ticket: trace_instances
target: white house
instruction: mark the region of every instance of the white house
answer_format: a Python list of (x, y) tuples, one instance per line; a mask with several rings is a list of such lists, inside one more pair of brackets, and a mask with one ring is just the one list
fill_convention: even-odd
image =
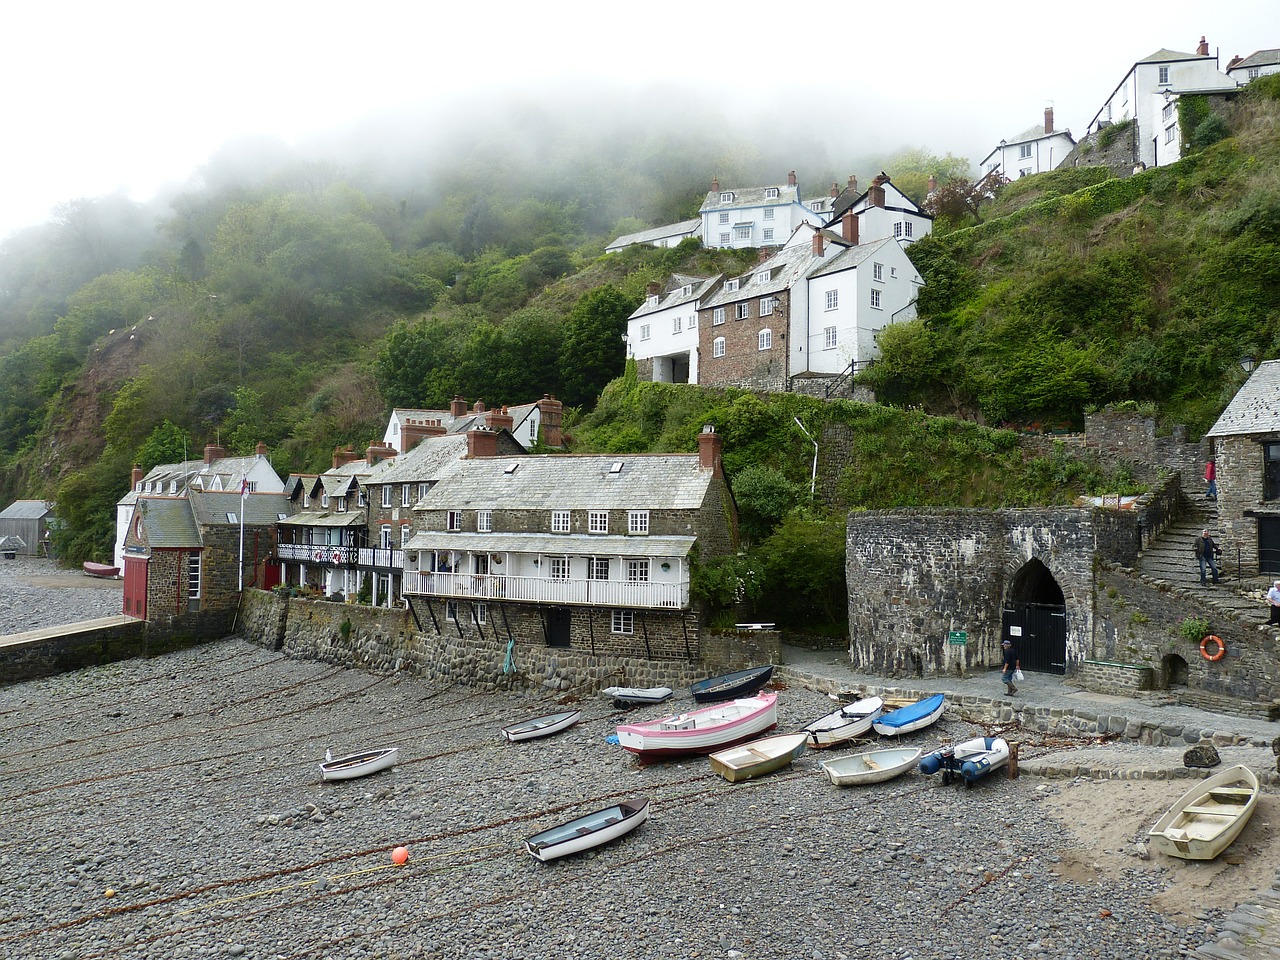
[(1044, 125), (1036, 125), (1002, 142), (977, 164), (980, 178), (994, 172), (1010, 180), (1055, 169), (1075, 146), (1075, 141), (1069, 130), (1055, 130), (1053, 108), (1048, 106), (1044, 112)]
[(902, 244), (890, 236), (860, 244), (858, 229), (861, 218), (846, 209), (839, 234), (809, 225), (800, 226), (780, 251), (741, 276), (727, 279), (701, 303), (699, 314), (700, 342), (699, 383), (783, 392), (796, 389), (795, 378), (835, 377), (855, 364), (871, 361), (880, 355), (875, 335), (886, 326), (914, 318), (916, 294), (923, 282)]
[(144, 494), (184, 498), (189, 489), (211, 492), (227, 492), (240, 493), (244, 484), (250, 493), (283, 493), (285, 485), (270, 463), (265, 445), (258, 443), (254, 456), (242, 457), (227, 457), (225, 449), (217, 444), (206, 444), (203, 460), (157, 465), (144, 474), (140, 468), (134, 468), (129, 492), (117, 502), (117, 517), (113, 564), (124, 570), (125, 541), (138, 497)]
[(1177, 102), (1181, 95), (1231, 92), (1237, 89), (1237, 83), (1219, 70), (1217, 58), (1209, 54), (1207, 41), (1202, 37), (1195, 53), (1186, 53), (1162, 49), (1136, 62), (1107, 99), (1088, 125), (1087, 134), (1093, 135), (1107, 125), (1131, 121), (1136, 125), (1136, 154), (1134, 160), (1148, 167), (1169, 165), (1181, 158)]
[(931, 233), (933, 218), (894, 185), (887, 173), (881, 172), (872, 181), (867, 191), (855, 196), (856, 180), (850, 177), (850, 187), (834, 201), (831, 216), (823, 221), (824, 228), (840, 230), (844, 213), (852, 212), (858, 219), (857, 237), (859, 242), (865, 243), (890, 237), (909, 244)]
[(657, 382), (680, 383), (698, 383), (698, 312), (700, 300), (715, 289), (721, 276), (706, 278), (677, 274), (671, 276), (664, 287), (656, 283), (649, 284), (645, 302), (628, 318), (627, 356), (636, 360), (640, 378)]
[(722, 188), (717, 177), (713, 179), (711, 187), (700, 209), (701, 231), (704, 246), (711, 248), (749, 248), (782, 244), (801, 223), (820, 224), (823, 218), (808, 207), (800, 198), (795, 171), (790, 171), (787, 184), (737, 189)]
[(1226, 67), (1226, 75), (1242, 86), (1261, 76), (1280, 72), (1280, 49), (1267, 49), (1257, 51), (1247, 57), (1233, 57)]
[(489, 409), (478, 398), (470, 408), (463, 397), (454, 397), (448, 410), (396, 408), (391, 411), (382, 442), (392, 447), (399, 453), (404, 453), (423, 437), (450, 434), (461, 434), (477, 427), (485, 426), (507, 430), (527, 449), (540, 441), (548, 446), (561, 447), (562, 402), (549, 395), (544, 395), (540, 400), (526, 404)]
[(701, 237), (703, 221), (699, 218), (651, 228), (637, 233), (620, 236), (612, 241), (605, 249), (605, 253), (614, 253), (633, 245), (646, 245), (661, 248), (668, 248), (676, 246), (685, 239), (692, 237)]

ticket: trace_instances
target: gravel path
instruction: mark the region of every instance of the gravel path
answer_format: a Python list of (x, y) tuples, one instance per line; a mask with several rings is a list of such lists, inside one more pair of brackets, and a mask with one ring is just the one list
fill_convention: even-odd
[[(497, 737), (499, 726), (551, 710), (552, 702), (300, 662), (234, 639), (150, 660), (136, 660), (0, 689), (0, 957), (450, 958), (913, 958), (1114, 958), (1183, 956), (1203, 942), (1221, 913), (1209, 909), (1186, 925), (1164, 918), (1148, 905), (1164, 884), (1157, 869), (1096, 876), (1065, 868), (1087, 859), (1040, 800), (1062, 788), (1051, 781), (995, 776), (969, 790), (914, 773), (874, 788), (837, 790), (820, 774), (817, 755), (807, 752), (789, 771), (734, 786), (714, 776), (703, 758), (644, 766), (604, 740), (622, 717), (605, 702), (586, 702), (583, 723), (558, 737), (512, 745)], [(598, 852), (542, 865), (523, 852), (522, 840), (533, 833), (628, 796), (650, 797), (652, 819), (633, 834)], [(369, 779), (322, 785), (316, 765), (324, 752), (394, 744), (401, 746), (401, 764)], [(781, 727), (792, 728), (830, 709), (829, 699), (795, 687), (780, 691)], [(972, 735), (976, 728), (944, 720), (921, 744)], [(411, 851), (406, 866), (393, 866), (389, 853), (400, 844)], [(629, 716), (658, 716), (662, 708), (644, 708)]]
[(0, 560), (0, 574), (3, 578), (3, 587), (0, 591), (0, 636), (120, 614), (122, 606), (122, 581), (92, 578), (79, 571), (61, 569), (48, 559), (19, 557), (13, 560)]

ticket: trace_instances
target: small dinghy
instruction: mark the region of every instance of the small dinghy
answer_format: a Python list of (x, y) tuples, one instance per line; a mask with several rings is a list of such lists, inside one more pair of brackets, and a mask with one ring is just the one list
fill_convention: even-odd
[(1151, 845), (1166, 855), (1188, 860), (1212, 860), (1224, 851), (1237, 837), (1247, 824), (1257, 805), (1259, 794), (1259, 782), (1254, 772), (1244, 765), (1235, 765), (1199, 782), (1179, 798), (1149, 831)]
[(616, 729), (620, 745), (646, 762), (656, 759), (698, 753), (707, 754), (754, 738), (777, 725), (777, 694), (766, 693), (647, 722), (619, 725)]
[(847, 704), (835, 711), (806, 725), (803, 730), (808, 736), (808, 745), (815, 749), (824, 749), (845, 743), (868, 732), (871, 728), (873, 721), (882, 714), (884, 703), (881, 697), (870, 697)]
[(327, 781), (353, 779), (369, 775), (393, 767), (398, 761), (398, 746), (365, 751), (335, 758), (327, 750), (324, 762), (320, 764), (322, 780)]
[(943, 784), (949, 784), (954, 777), (958, 776), (964, 780), (966, 786), (972, 786), (974, 782), (1008, 763), (1010, 752), (1008, 743), (1001, 737), (979, 737), (931, 752), (920, 760), (919, 766), (922, 773), (931, 774), (941, 771)]
[(99, 578), (112, 579), (118, 577), (120, 572), (119, 567), (114, 566), (107, 564), (85, 561), (82, 565), (83, 570), (86, 575)]
[(611, 698), (616, 707), (627, 707), (637, 705), (661, 703), (671, 698), (674, 693), (673, 689), (668, 687), (653, 687), (649, 688), (621, 687), (614, 686), (605, 688), (600, 692), (603, 696)]
[(554, 735), (567, 729), (578, 723), (582, 715), (580, 710), (570, 710), (546, 715), (511, 724), (502, 728), (502, 735), (509, 743)]
[(713, 753), (709, 757), (712, 770), (731, 782), (737, 782), (771, 773), (789, 765), (804, 752), (808, 739), (806, 732), (766, 737)]
[(938, 694), (882, 715), (873, 721), (872, 725), (875, 731), (883, 736), (898, 736), (925, 728), (936, 722), (942, 715), (945, 708), (945, 699), (943, 694)]
[(890, 748), (869, 751), (820, 761), (822, 769), (834, 785), (842, 787), (883, 782), (907, 772), (917, 766), (922, 753), (920, 748)]
[(630, 800), (596, 811), (534, 835), (525, 841), (526, 848), (531, 855), (544, 862), (600, 846), (633, 831), (648, 818), (649, 800)]
[(750, 696), (761, 690), (771, 679), (774, 668), (772, 664), (767, 664), (699, 681), (691, 685), (690, 690), (695, 701), (701, 703), (711, 703), (731, 699)]

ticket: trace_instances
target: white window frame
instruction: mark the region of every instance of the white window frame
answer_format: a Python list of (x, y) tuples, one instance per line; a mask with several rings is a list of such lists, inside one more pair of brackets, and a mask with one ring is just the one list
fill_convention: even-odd
[(557, 580), (567, 580), (570, 578), (571, 566), (571, 559), (567, 556), (551, 556), (546, 558), (548, 579)]
[(445, 609), (445, 619), (450, 622), (457, 622), (459, 609), (457, 600), (446, 600)]
[(650, 339), (650, 324), (642, 324), (640, 327), (640, 340), (645, 341)]
[(763, 242), (767, 243), (774, 240), (774, 228), (763, 228)]
[(878, 281), (883, 281), (883, 264), (877, 262), (873, 262), (873, 280)]
[(381, 505), (385, 508), (390, 508), (392, 505), (392, 489), (390, 484), (383, 484), (381, 490)]
[(487, 624), (487, 603), (479, 602), (473, 604), (473, 612), (474, 622), (482, 626)]
[(695, 311), (688, 319), (688, 329), (692, 330), (697, 327), (697, 314)]
[(620, 609), (615, 608), (611, 612), (611, 633), (625, 635), (629, 635), (634, 633), (634, 610)]
[(838, 328), (834, 325), (824, 327), (824, 344), (823, 349), (826, 350), (836, 349), (838, 345)]
[(728, 225), (730, 217), (728, 212), (720, 212), (718, 216), (718, 224), (723, 225)]
[(1171, 125), (1165, 129), (1165, 136), (1164, 141), (1166, 144), (1173, 141), (1175, 137), (1176, 125)]
[(608, 581), (610, 577), (610, 557), (603, 557), (591, 556), (586, 558), (587, 562), (587, 574), (586, 579), (600, 581)]
[(650, 582), (651, 562), (649, 558), (635, 558), (626, 560), (626, 581), (632, 583), (645, 583)]
[(733, 192), (726, 191), (720, 193), (719, 198), (721, 202), (731, 202), (734, 200), (734, 196)]
[[(780, 195), (778, 187), (766, 187), (764, 195), (766, 199), (778, 199)], [(766, 215), (771, 211), (766, 210)]]
[(408, 483), (402, 484), (401, 497), (401, 507), (408, 507), (412, 505), (412, 486)]
[(733, 292), (739, 290), (739, 280), (737, 279), (726, 280), (725, 287), (725, 292)]
[(719, 325), (725, 323), (725, 307), (715, 307), (712, 312), (713, 320), (713, 325)]
[(719, 241), (721, 245), (725, 245), (727, 246), (730, 242), (730, 232), (720, 232), (719, 237)]
[(750, 225), (736, 225), (734, 228), (734, 235), (736, 240), (750, 240), (752, 229)]
[(1170, 67), (1167, 65), (1160, 65), (1158, 68), (1158, 83), (1162, 85), (1166, 85), (1170, 83)]
[(1032, 155), (1032, 145), (1029, 143), (1019, 144), (1019, 155), (1018, 159), (1029, 159)]
[(457, 532), (462, 530), (462, 511), (458, 510), (448, 510), (446, 513), (446, 530), (450, 532)]
[(426, 497), (430, 491), (431, 486), (429, 482), (424, 482), (418, 483), (418, 499), (420, 500)]
[(830, 311), (837, 310), (839, 306), (839, 289), (832, 289), (825, 292), (825, 311)]
[(758, 315), (761, 317), (770, 316), (773, 312), (773, 305), (774, 301), (772, 297), (762, 297), (759, 301)]
[(566, 510), (551, 510), (551, 531), (554, 533), (567, 533), (571, 532), (571, 518), (570, 511)]
[(683, 324), (683, 318), (679, 316), (673, 317), (672, 332), (674, 334), (679, 334), (682, 332)]
[(879, 310), (882, 309), (881, 302), (881, 291), (873, 287), (870, 291), (870, 304), (871, 308)]
[(201, 553), (197, 551), (193, 551), (187, 555), (187, 595), (189, 600), (198, 600), (201, 596), (202, 576)]
[(409, 524), (402, 524), (400, 530), (400, 546), (403, 548), (412, 537), (412, 526)]
[(750, 319), (749, 304), (750, 303), (745, 301), (735, 304), (735, 316), (737, 320)]
[(379, 549), (391, 549), (392, 528), (390, 524), (381, 524), (379, 530)]
[(476, 515), (477, 531), (487, 533), (492, 531), (492, 511), (488, 510), (478, 510)]
[(769, 328), (764, 328), (758, 332), (758, 351), (772, 350), (772, 330)]
[(644, 535), (649, 533), (649, 524), (650, 514), (648, 510), (632, 510), (628, 512), (628, 534), (633, 535)]
[(900, 221), (895, 222), (893, 227), (895, 239), (901, 239), (903, 231), (903, 222)]
[(763, 219), (767, 221), (771, 221), (775, 219), (775, 208), (766, 208), (763, 213)]
[(718, 337), (713, 340), (713, 358), (721, 358), (725, 356), (725, 337)]
[(609, 526), (609, 516), (608, 511), (599, 511), (593, 510), (588, 512), (588, 532), (594, 534), (607, 534)]

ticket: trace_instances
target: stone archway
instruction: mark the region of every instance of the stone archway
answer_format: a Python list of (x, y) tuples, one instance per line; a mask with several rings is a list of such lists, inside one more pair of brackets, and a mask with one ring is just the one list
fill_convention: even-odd
[(1031, 558), (1019, 568), (1011, 579), (1002, 613), (1002, 638), (1012, 638), (1017, 648), (1023, 670), (1060, 674), (1066, 673), (1066, 614), (1064, 593), (1051, 571), (1039, 559)]
[(1162, 657), (1159, 672), (1156, 681), (1157, 688), (1166, 690), (1179, 686), (1188, 686), (1189, 666), (1184, 658), (1176, 654), (1168, 654)]

